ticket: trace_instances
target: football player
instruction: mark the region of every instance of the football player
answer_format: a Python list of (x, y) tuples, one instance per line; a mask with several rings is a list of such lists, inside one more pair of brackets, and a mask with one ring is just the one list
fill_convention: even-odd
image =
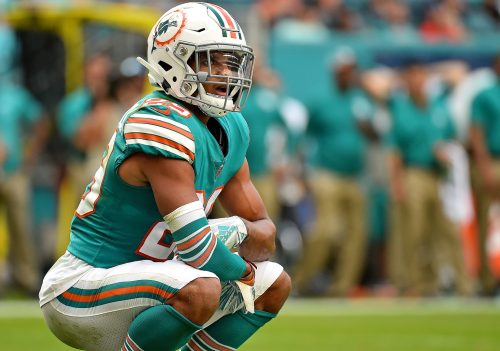
[[(241, 28), (232, 16), (221, 7), (206, 3), (186, 3), (167, 11), (154, 26), (148, 38), (147, 60), (137, 58), (149, 71), (149, 78), (156, 90), (136, 103), (122, 118), (92, 182), (88, 185), (71, 223), (71, 240), (66, 252), (46, 275), (40, 293), (40, 304), (48, 326), (59, 339), (72, 347), (89, 350), (234, 350), (277, 314), (290, 292), (290, 279), (279, 264), (268, 261), (275, 249), (275, 227), (250, 179), (245, 155), (248, 144), (248, 129), (240, 112), (250, 89), (253, 63), (252, 49), (247, 46)], [(207, 216), (217, 197), (232, 217), (208, 221)]]

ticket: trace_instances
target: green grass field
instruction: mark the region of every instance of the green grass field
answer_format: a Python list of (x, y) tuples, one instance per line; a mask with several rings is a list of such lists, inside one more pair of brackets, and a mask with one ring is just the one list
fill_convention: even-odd
[[(424, 351), (500, 351), (500, 300), (485, 300), (360, 300), (344, 301), (322, 300), (290, 300), (279, 317), (268, 325), (243, 346), (240, 350), (253, 351), (278, 350), (393, 351), (407, 350)], [(0, 302), (0, 349), (8, 351), (55, 351), (72, 350), (53, 337), (45, 326), (35, 302)]]

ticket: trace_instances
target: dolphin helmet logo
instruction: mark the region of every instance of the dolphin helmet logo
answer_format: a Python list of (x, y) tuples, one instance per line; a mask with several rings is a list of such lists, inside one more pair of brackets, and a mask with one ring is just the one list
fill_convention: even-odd
[(176, 39), (180, 34), (186, 23), (186, 18), (184, 14), (181, 10), (177, 10), (166, 14), (159, 20), (155, 29), (154, 38), (154, 44), (152, 48), (152, 52), (159, 47), (167, 45)]

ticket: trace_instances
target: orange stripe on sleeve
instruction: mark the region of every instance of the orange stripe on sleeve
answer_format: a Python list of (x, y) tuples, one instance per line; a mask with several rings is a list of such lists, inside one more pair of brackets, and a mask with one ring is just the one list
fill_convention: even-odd
[(192, 140), (194, 140), (194, 139), (193, 135), (189, 132), (172, 124), (165, 121), (160, 121), (152, 119), (136, 117), (131, 117), (126, 121), (129, 123), (139, 123), (160, 126), (176, 132), (183, 135), (188, 138)]
[(132, 132), (130, 133), (125, 133), (125, 139), (140, 139), (152, 141), (160, 143), (169, 146), (178, 150), (186, 154), (194, 161), (195, 157), (194, 153), (183, 145), (166, 138), (161, 137), (156, 135), (136, 132)]
[(188, 346), (195, 351), (203, 351), (192, 339), (188, 342)]
[(196, 267), (200, 267), (206, 261), (213, 251), (217, 242), (217, 240), (213, 234), (212, 235), (211, 241), (210, 245), (203, 255), (201, 256), (195, 261), (190, 262), (190, 265)]
[(179, 245), (177, 245), (177, 249), (183, 251), (190, 247), (194, 245), (201, 240), (202, 240), (205, 235), (210, 231), (210, 227), (207, 227), (198, 234), (186, 242), (183, 243)]

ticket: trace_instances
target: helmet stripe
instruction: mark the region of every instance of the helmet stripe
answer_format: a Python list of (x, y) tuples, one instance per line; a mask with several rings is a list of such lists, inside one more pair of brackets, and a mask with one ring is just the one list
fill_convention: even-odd
[(237, 38), (237, 32), (240, 39), (242, 39), (241, 33), (241, 29), (238, 24), (226, 10), (221, 7), (217, 5), (211, 4), (205, 4), (210, 11), (214, 14), (222, 28), (222, 33), (224, 37), (228, 37), (228, 31), (231, 38)]
[(226, 29), (225, 24), (222, 17), (217, 10), (208, 4), (205, 4), (208, 9), (214, 14), (217, 19), (222, 30), (222, 35), (225, 37), (227, 37), (227, 33)]
[(236, 22), (236, 23), (238, 30), (238, 36), (240, 40), (244, 39), (242, 37), (242, 30), (238, 22)]
[[(227, 22), (229, 26), (230, 29), (234, 30), (236, 29), (235, 25), (235, 21), (233, 19), (226, 10), (221, 7), (217, 5), (212, 5), (220, 11)], [(231, 38), (236, 38), (236, 32), (232, 31), (230, 33)]]

